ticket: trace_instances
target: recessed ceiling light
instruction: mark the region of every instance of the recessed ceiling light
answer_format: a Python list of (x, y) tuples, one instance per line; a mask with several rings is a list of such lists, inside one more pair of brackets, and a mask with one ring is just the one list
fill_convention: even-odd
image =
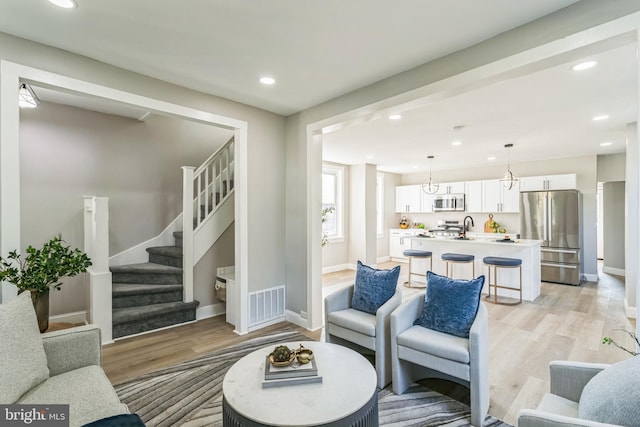
[(78, 7), (78, 6), (75, 0), (49, 0), (49, 2), (59, 7), (64, 8), (70, 9)]
[(391, 114), (390, 116), (389, 114), (389, 119), (392, 120), (398, 120), (402, 118), (402, 115), (400, 114)]
[(451, 145), (454, 146), (458, 146), (462, 145), (462, 141), (458, 140), (453, 140), (455, 141), (452, 141)]
[(259, 81), (264, 85), (274, 85), (276, 81), (273, 77), (265, 76), (261, 77), (260, 77)]
[(602, 115), (598, 115), (593, 117), (592, 120), (595, 121), (600, 121), (605, 120), (609, 118), (609, 115), (603, 114)]
[(595, 61), (587, 61), (577, 64), (572, 67), (572, 70), (577, 71), (581, 71), (586, 70), (595, 66), (598, 63)]
[(365, 157), (368, 159), (374, 159), (375, 157), (375, 155), (371, 154), (369, 154)]
[(610, 146), (613, 144), (611, 141), (604, 141), (606, 142), (601, 142), (600, 145), (601, 146), (603, 147)]
[(496, 157), (494, 156), (489, 156), (487, 159), (487, 160), (492, 161), (496, 160)]
[(414, 169), (418, 169), (418, 166), (417, 165), (413, 165), (412, 168)]

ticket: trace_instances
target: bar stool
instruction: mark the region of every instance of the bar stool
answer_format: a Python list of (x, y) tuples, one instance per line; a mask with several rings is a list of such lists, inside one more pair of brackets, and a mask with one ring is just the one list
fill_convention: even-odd
[[(488, 301), (496, 304), (509, 305), (516, 305), (522, 302), (522, 259), (489, 256), (482, 259), (484, 263), (488, 268), (488, 294), (486, 298)], [(517, 287), (498, 285), (497, 274), (499, 268), (519, 268), (519, 283)], [(497, 289), (505, 289), (519, 292), (519, 301), (498, 301)], [(493, 301), (490, 300), (492, 286), (494, 289), (494, 296)], [(491, 270), (493, 266), (494, 278), (493, 284), (491, 281)]]
[[(423, 250), (413, 249), (408, 249), (403, 251), (403, 256), (408, 257), (409, 261), (408, 270), (409, 268), (408, 280), (404, 284), (405, 287), (412, 288), (422, 288), (426, 287), (426, 274), (417, 273), (413, 273), (411, 269), (412, 261), (413, 258), (429, 258), (430, 264), (429, 270), (432, 270), (432, 252)], [(412, 286), (411, 281), (411, 275), (425, 277), (425, 286)]]
[[(446, 276), (452, 278), (453, 278), (453, 271), (455, 263), (472, 263), (472, 279), (476, 278), (475, 277), (475, 265), (474, 261), (476, 256), (472, 255), (455, 253), (444, 253), (441, 256), (441, 260), (445, 261), (446, 267)], [(451, 263), (451, 273), (449, 273), (449, 266)]]

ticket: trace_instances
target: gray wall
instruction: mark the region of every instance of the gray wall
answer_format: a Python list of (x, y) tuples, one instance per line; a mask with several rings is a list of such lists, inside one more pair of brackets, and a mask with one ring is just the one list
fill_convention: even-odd
[(626, 153), (616, 153), (618, 154), (602, 155), (597, 155), (597, 182), (625, 181), (626, 161)]
[(605, 182), (603, 186), (603, 241), (604, 251), (603, 268), (611, 268), (621, 270), (625, 270), (625, 229), (624, 225), (625, 215), (625, 182)]
[[(61, 50), (0, 33), (0, 58), (10, 61), (148, 97), (187, 106), (248, 122), (248, 210), (247, 214), (249, 241), (247, 246), (249, 267), (248, 287), (251, 291), (285, 284), (285, 267), (283, 257), (285, 250), (285, 228), (287, 212), (285, 212), (285, 165), (284, 117), (238, 103), (186, 89)], [(95, 156), (89, 159), (98, 162), (99, 158)], [(70, 306), (68, 310), (76, 309)]]
[[(109, 197), (110, 241), (110, 256), (158, 235), (181, 212), (182, 188), (181, 166), (198, 166), (233, 135), (231, 131), (168, 117), (153, 116), (142, 122), (132, 119), (44, 102), (36, 109), (21, 111), (20, 131), (21, 211), (21, 238), (23, 249), (29, 245), (38, 246), (59, 233), (73, 247), (83, 247), (83, 195)], [(67, 280), (61, 291), (52, 293), (51, 310), (53, 315), (84, 310), (84, 288), (79, 278)]]

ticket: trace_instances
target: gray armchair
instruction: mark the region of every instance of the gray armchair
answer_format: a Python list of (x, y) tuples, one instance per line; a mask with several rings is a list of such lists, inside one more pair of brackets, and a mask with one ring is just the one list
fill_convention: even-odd
[(578, 413), (578, 404), (584, 387), (594, 376), (610, 365), (564, 361), (552, 361), (550, 365), (550, 393), (545, 394), (537, 409), (524, 409), (519, 412), (517, 423), (518, 427), (557, 427), (580, 426), (597, 427), (614, 426), (609, 424), (580, 419)]
[(486, 307), (481, 302), (467, 339), (412, 324), (420, 316), (424, 306), (425, 294), (423, 293), (408, 300), (391, 314), (391, 340), (393, 392), (398, 395), (403, 394), (415, 380), (427, 378), (439, 378), (453, 381), (470, 388), (471, 424), (478, 427), (482, 425), (487, 415), (490, 401), (489, 394), (488, 363), (488, 315)]
[(325, 299), (325, 342), (335, 343), (349, 347), (360, 352), (364, 349), (375, 351), (375, 366), (377, 377), (377, 387), (384, 388), (391, 380), (391, 360), (389, 319), (391, 312), (399, 306), (402, 300), (402, 294), (400, 289), (396, 289), (395, 294), (378, 309), (375, 316), (352, 308), (351, 303), (354, 291), (354, 284), (327, 295)]

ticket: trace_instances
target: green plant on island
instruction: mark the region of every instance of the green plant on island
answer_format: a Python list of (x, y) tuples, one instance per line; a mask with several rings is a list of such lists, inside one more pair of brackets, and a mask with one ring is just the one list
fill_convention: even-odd
[[(634, 356), (638, 356), (640, 353), (633, 350), (630, 350), (619, 344), (615, 340), (610, 337), (604, 337), (602, 342), (603, 344), (612, 345)], [(634, 339), (637, 345), (636, 349), (640, 346), (640, 342), (637, 335), (634, 332), (623, 329), (614, 329), (624, 332), (632, 338)]]
[(72, 277), (80, 273), (86, 272), (88, 267), (92, 265), (90, 258), (84, 253), (78, 249), (71, 249), (60, 235), (53, 238), (39, 249), (37, 249), (30, 245), (26, 250), (26, 256), (18, 254), (17, 250), (10, 251), (7, 257), (0, 257), (0, 280), (9, 282), (15, 285), (20, 293), (28, 290), (33, 294), (40, 295), (48, 293), (52, 289), (60, 290), (62, 285), (61, 278)]

